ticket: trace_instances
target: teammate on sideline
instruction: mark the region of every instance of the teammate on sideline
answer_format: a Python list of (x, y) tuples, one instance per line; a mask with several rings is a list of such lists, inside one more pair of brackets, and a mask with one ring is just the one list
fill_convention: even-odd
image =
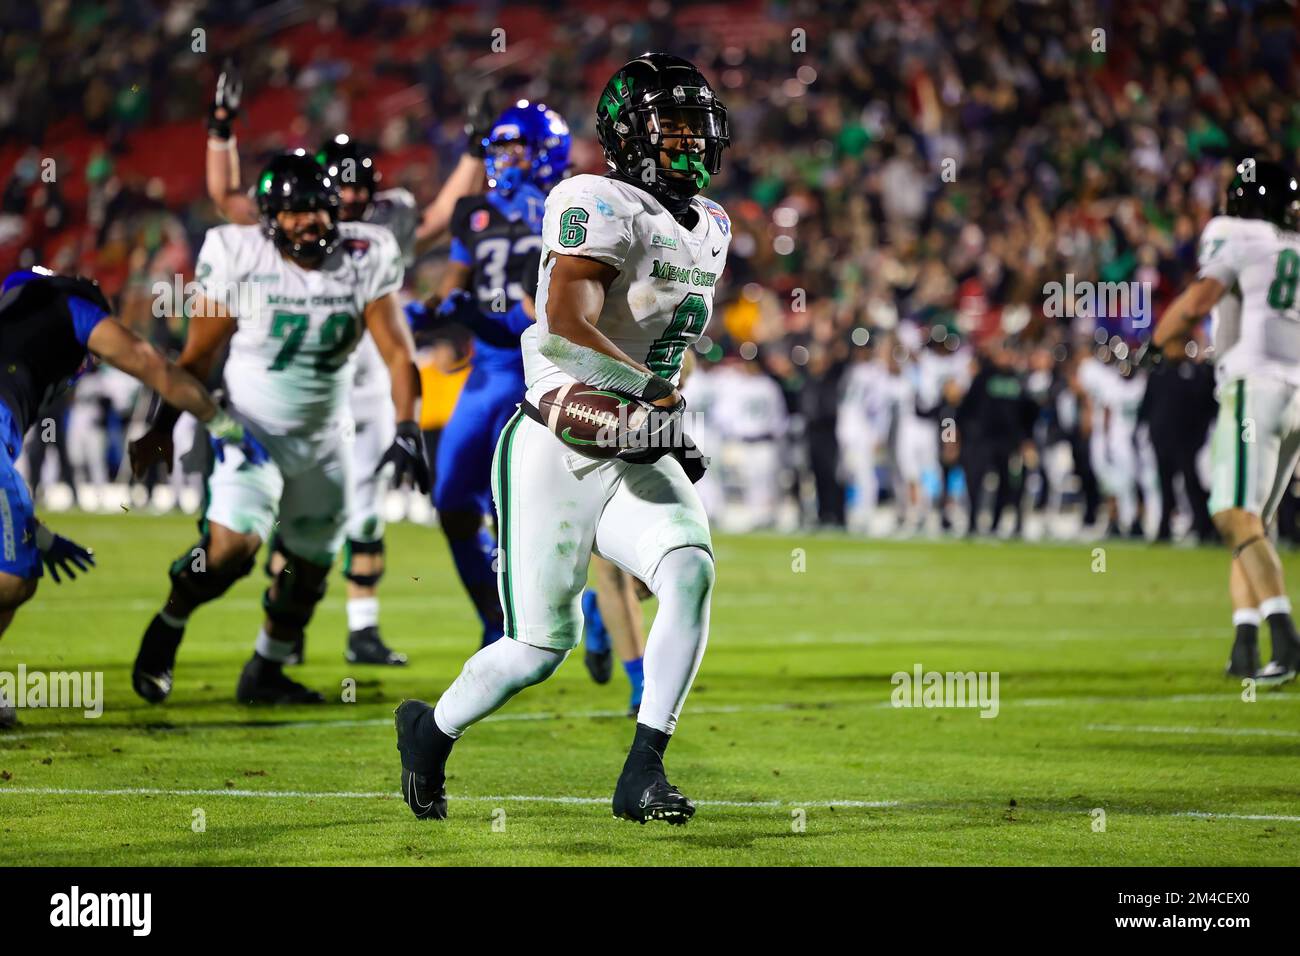
[[(378, 465), (392, 465), (396, 482), (408, 473), (427, 492), (428, 472), (415, 411), (420, 389), (411, 340), (397, 297), (403, 278), (403, 259), (390, 231), (364, 223), (338, 221), (339, 194), (331, 176), (302, 150), (274, 158), (255, 187), (262, 221), (259, 226), (225, 225), (209, 230), (198, 260), (195, 279), (203, 289), (179, 364), (206, 378), (227, 341), (231, 347), (225, 375), (233, 405), (268, 448), (271, 461), (258, 465), (227, 455), (211, 476), (201, 543), (172, 564), (170, 596), (146, 630), (133, 672), (133, 687), (147, 700), (158, 703), (170, 694), (175, 655), (191, 612), (219, 596), (251, 570), (260, 545), (277, 529), (289, 558), (265, 592), (265, 620), (235, 693), (241, 702), (320, 702), (323, 697), (286, 677), (282, 670), (324, 593), (328, 571), (345, 537), (353, 462), (347, 402), (353, 367), (351, 355), (364, 331), (372, 336), (391, 377), (396, 437)], [(134, 462), (171, 461), (170, 445), (176, 410), (164, 407), (152, 429), (130, 447)]]
[[(622, 458), (595, 462), (575, 456), (545, 427), (521, 409), (503, 431), (494, 462), (494, 497), (501, 524), (499, 585), (507, 637), (477, 651), (438, 702), (403, 701), (395, 715), (404, 799), (419, 818), (446, 817), (445, 762), (462, 733), (525, 688), (549, 677), (578, 642), (582, 627), (581, 599), (593, 551), (647, 584), (660, 601), (644, 658), (645, 689), (632, 746), (615, 790), (612, 811), (621, 818), (686, 823), (695, 807), (667, 778), (662, 759), (706, 646), (714, 567), (707, 517), (685, 469), (669, 448), (640, 449)], [(597, 131), (611, 170), (609, 177), (579, 175), (558, 185), (547, 198), (535, 323), (523, 335), (529, 406), (555, 387), (576, 383), (621, 392), (679, 413), (683, 406), (677, 388), (684, 352), (705, 329), (730, 240), (730, 221), (720, 206), (697, 195), (718, 171), (729, 139), (726, 111), (700, 72), (682, 58), (647, 53), (623, 66), (606, 85), (597, 105)]]
[(53, 533), (36, 520), (30, 495), (14, 464), (21, 451), (23, 438), (44, 403), (70, 386), (93, 359), (101, 360), (139, 380), (169, 403), (194, 414), (211, 432), (218, 457), (225, 457), (227, 445), (239, 446), (243, 460), (266, 461), (266, 451), (247, 429), (217, 405), (202, 384), (116, 320), (96, 281), (60, 276), (40, 268), (15, 272), (4, 279), (0, 303), (0, 501), (3, 545), (0, 551), (0, 636), (6, 631), (18, 608), (35, 594), (45, 564), (56, 584), (61, 583), (60, 571), (75, 579), (77, 570), (86, 571), (95, 563), (91, 552)]
[[(1266, 532), (1300, 459), (1300, 263), (1300, 188), (1293, 173), (1275, 162), (1247, 160), (1238, 165), (1227, 192), (1224, 213), (1208, 222), (1200, 241), (1198, 278), (1166, 309), (1151, 339), (1152, 347), (1176, 356), (1199, 321), (1213, 309), (1217, 380), (1220, 410), (1212, 441), (1212, 488), (1209, 505), (1213, 521), (1233, 555), (1229, 582), (1235, 638), (1226, 672), (1231, 676), (1254, 677), (1261, 684), (1281, 684), (1295, 678), (1300, 666), (1300, 648), (1280, 559)], [(1261, 620), (1268, 622), (1272, 643), (1272, 660), (1259, 668), (1258, 631)]]
[[(408, 656), (387, 647), (380, 634), (378, 586), (385, 568), (383, 500), (389, 484), (375, 467), (393, 439), (390, 385), (384, 364), (370, 336), (363, 336), (357, 347), (349, 404), (355, 430), (352, 502), (348, 519), (342, 571), (347, 581), (347, 614), (349, 634), (344, 657), (353, 663), (406, 665)], [(340, 188), (340, 221), (369, 223), (391, 231), (409, 269), (418, 252), (430, 247), (447, 232), (456, 200), (478, 189), (483, 180), (482, 140), (486, 103), (481, 95), (471, 105), (467, 127), (470, 145), (434, 202), (421, 215), (414, 196), (404, 188), (379, 189), (383, 179), (370, 151), (343, 133), (326, 140), (315, 155)], [(219, 77), (210, 113), (206, 169), (208, 194), (221, 213), (229, 222), (246, 225), (258, 223), (256, 200), (240, 187), (240, 159), (232, 126), (239, 113), (243, 86), (229, 64)], [(278, 574), (287, 559), (279, 536), (274, 536), (267, 564), (268, 574)], [(298, 646), (286, 662), (300, 663), (304, 649)]]

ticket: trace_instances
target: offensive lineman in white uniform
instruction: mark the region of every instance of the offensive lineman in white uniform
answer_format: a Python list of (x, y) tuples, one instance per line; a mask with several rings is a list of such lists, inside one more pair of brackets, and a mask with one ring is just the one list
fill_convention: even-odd
[[(1277, 163), (1249, 159), (1240, 164), (1228, 190), (1224, 214), (1209, 221), (1200, 240), (1198, 279), (1168, 307), (1152, 337), (1151, 346), (1175, 355), (1200, 319), (1213, 308), (1220, 412), (1212, 440), (1213, 477), (1209, 506), (1216, 527), (1233, 553), (1229, 586), (1233, 607), (1234, 645), (1227, 669), (1229, 676), (1254, 677), (1261, 684), (1279, 684), (1294, 679), (1300, 666), (1300, 648), (1278, 555), (1266, 532), (1300, 458), (1300, 235), (1300, 188), (1294, 175)], [(1273, 660), (1259, 669), (1258, 628), (1262, 619), (1269, 623)]]
[[(550, 676), (580, 639), (583, 621), (580, 600), (593, 552), (647, 584), (660, 601), (644, 657), (644, 691), (633, 744), (614, 792), (613, 812), (621, 818), (686, 823), (695, 806), (667, 781), (662, 758), (705, 649), (714, 569), (707, 517), (684, 466), (689, 456), (637, 449), (634, 456), (597, 462), (575, 454), (521, 408), (502, 433), (494, 464), (494, 496), (500, 520), (499, 583), (507, 637), (476, 652), (436, 705), (404, 700), (395, 716), (404, 799), (419, 818), (446, 817), (445, 764), (456, 738), (523, 689)], [(529, 404), (555, 387), (578, 382), (639, 397), (679, 414), (683, 405), (676, 388), (685, 351), (704, 332), (730, 240), (730, 222), (721, 207), (696, 195), (720, 169), (722, 152), (729, 142), (726, 112), (702, 75), (686, 60), (663, 54), (646, 54), (624, 65), (607, 84), (597, 106), (597, 131), (612, 173), (605, 178), (582, 174), (557, 185), (547, 197), (535, 324), (522, 335)]]
[[(390, 483), (387, 476), (376, 474), (375, 467), (393, 439), (390, 386), (385, 365), (370, 337), (364, 335), (356, 347), (350, 405), (355, 430), (352, 492), (342, 572), (347, 580), (348, 641), (344, 657), (353, 663), (405, 665), (408, 656), (389, 648), (380, 637), (378, 585), (385, 567), (383, 500)], [(315, 156), (340, 186), (340, 220), (365, 222), (388, 229), (398, 243), (406, 268), (412, 267), (418, 252), (426, 251), (447, 231), (457, 199), (476, 191), (483, 179), (482, 134), (472, 131), (490, 116), (490, 105), (482, 97), (470, 106), (467, 127), (469, 146), (434, 202), (421, 215), (414, 195), (402, 188), (377, 189), (381, 179), (372, 155), (346, 134), (336, 135), (325, 142)], [(220, 75), (210, 111), (206, 176), (209, 195), (220, 212), (232, 223), (256, 224), (258, 213), (254, 199), (239, 187), (240, 162), (232, 125), (239, 112), (242, 85), (230, 65)], [(267, 559), (268, 574), (278, 574), (286, 558), (277, 535)], [(301, 663), (304, 649), (298, 647), (287, 663)]]
[[(171, 565), (171, 595), (147, 628), (133, 672), (133, 688), (148, 701), (159, 702), (170, 694), (175, 657), (189, 615), (199, 606), (218, 597), (251, 569), (260, 545), (277, 531), (289, 556), (265, 593), (265, 620), (235, 693), (241, 702), (320, 702), (323, 697), (288, 678), (282, 670), (324, 592), (329, 569), (343, 542), (351, 488), (352, 426), (348, 405), (354, 350), (365, 331), (372, 336), (391, 376), (396, 438), (378, 465), (393, 465), (396, 481), (408, 472), (427, 493), (429, 477), (414, 407), (421, 391), (411, 340), (397, 297), (403, 278), (402, 257), (390, 231), (364, 223), (338, 222), (339, 193), (333, 180), (313, 158), (301, 150), (274, 158), (255, 188), (262, 220), (261, 226), (225, 225), (209, 230), (198, 259), (195, 278), (202, 290), (179, 366), (205, 379), (227, 340), (231, 348), (224, 372), (233, 412), (265, 445), (272, 460), (256, 466), (229, 452), (216, 465), (210, 479), (202, 542)], [(167, 407), (147, 434), (133, 445), (133, 458), (171, 460), (171, 431), (177, 415)]]

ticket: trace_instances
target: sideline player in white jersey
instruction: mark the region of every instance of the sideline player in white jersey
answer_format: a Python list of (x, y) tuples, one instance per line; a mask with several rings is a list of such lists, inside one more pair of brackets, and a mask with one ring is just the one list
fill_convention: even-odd
[[(133, 672), (133, 686), (144, 699), (159, 702), (170, 694), (175, 655), (191, 612), (219, 596), (252, 568), (259, 546), (277, 532), (289, 557), (264, 594), (265, 621), (237, 688), (241, 702), (320, 702), (323, 697), (284, 676), (282, 668), (324, 593), (328, 571), (343, 542), (352, 486), (352, 425), (348, 407), (354, 349), (366, 330), (373, 338), (391, 376), (396, 436), (378, 466), (393, 465), (395, 481), (409, 473), (427, 493), (429, 478), (415, 406), (421, 390), (411, 339), (397, 298), (404, 272), (399, 248), (388, 230), (360, 222), (337, 222), (339, 195), (333, 180), (315, 159), (301, 150), (275, 157), (256, 183), (261, 226), (224, 225), (209, 230), (198, 258), (195, 278), (201, 290), (179, 365), (204, 379), (228, 341), (230, 345), (224, 375), (233, 411), (267, 447), (271, 461), (257, 467), (230, 453), (217, 463), (210, 478), (202, 541), (171, 565), (171, 595), (146, 630)], [(131, 447), (136, 458), (169, 460), (174, 410), (166, 408), (148, 433)]]
[(593, 552), (647, 584), (660, 601), (644, 657), (644, 691), (633, 742), (612, 799), (615, 816), (643, 822), (653, 818), (684, 824), (695, 806), (666, 780), (663, 757), (706, 645), (714, 567), (708, 521), (683, 461), (699, 476), (701, 461), (661, 448), (597, 462), (572, 452), (526, 410), (553, 388), (577, 382), (638, 397), (680, 414), (683, 404), (677, 391), (684, 352), (705, 330), (730, 240), (730, 222), (721, 207), (696, 195), (721, 168), (721, 155), (729, 140), (726, 112), (703, 76), (684, 59), (648, 53), (624, 65), (607, 84), (597, 104), (597, 131), (611, 171), (608, 177), (580, 175), (558, 184), (547, 197), (535, 324), (522, 335), (528, 397), (502, 433), (494, 464), (494, 497), (500, 520), (499, 584), (507, 636), (477, 652), (437, 703), (403, 701), (395, 715), (404, 799), (419, 818), (446, 817), (445, 763), (455, 741), (472, 725), (493, 712), (521, 690), (550, 676), (580, 639), (583, 621), (580, 600)]
[[(385, 366), (371, 337), (363, 336), (356, 349), (350, 404), (355, 431), (352, 502), (348, 520), (342, 571), (347, 581), (348, 641), (344, 656), (352, 663), (405, 665), (408, 656), (389, 648), (380, 636), (378, 586), (385, 567), (383, 501), (390, 483), (385, 475), (376, 474), (376, 464), (393, 439), (390, 387)], [(471, 105), (467, 126), (469, 146), (434, 202), (421, 214), (414, 196), (404, 188), (379, 189), (382, 179), (371, 151), (344, 133), (323, 142), (315, 157), (340, 187), (340, 221), (369, 223), (387, 229), (396, 240), (407, 269), (448, 230), (457, 200), (478, 190), (484, 177), (481, 138), (473, 128), (491, 120), (490, 105), (481, 97)], [(256, 224), (259, 215), (253, 197), (240, 188), (240, 160), (232, 125), (239, 112), (242, 87), (230, 66), (220, 75), (210, 112), (206, 172), (208, 194), (227, 221), (240, 224)], [(276, 535), (267, 562), (268, 574), (277, 575), (287, 558)], [(304, 648), (296, 648), (288, 663), (301, 663)]]
[[(1175, 356), (1201, 318), (1213, 309), (1217, 383), (1220, 411), (1212, 441), (1212, 488), (1209, 505), (1215, 525), (1233, 554), (1229, 583), (1236, 637), (1226, 673), (1276, 685), (1294, 679), (1300, 666), (1300, 647), (1277, 553), (1266, 532), (1300, 458), (1300, 235), (1300, 187), (1293, 172), (1274, 162), (1247, 160), (1239, 164), (1228, 190), (1224, 214), (1209, 221), (1199, 242), (1199, 277), (1167, 309), (1153, 335), (1150, 345)], [(1272, 641), (1272, 661), (1259, 668), (1258, 630), (1261, 620), (1267, 620)]]

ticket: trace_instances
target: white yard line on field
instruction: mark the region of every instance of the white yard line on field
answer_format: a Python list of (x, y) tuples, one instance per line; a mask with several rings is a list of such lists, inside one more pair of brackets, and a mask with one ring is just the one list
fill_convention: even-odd
[[(76, 796), (109, 797), (115, 796), (220, 797), (257, 799), (401, 799), (401, 793), (387, 791), (284, 791), (233, 789), (196, 789), (120, 788), (114, 789), (0, 786), (0, 795), (33, 796)], [(707, 800), (695, 801), (697, 806), (709, 806), (754, 809), (839, 808), (922, 810), (979, 809), (968, 802), (958, 804), (928, 803), (905, 803), (901, 801), (825, 800), (789, 801), (776, 799), (764, 801)], [(521, 802), (555, 805), (607, 805), (610, 798), (563, 795), (503, 795), (469, 796), (450, 794), (451, 803), (496, 803)], [(1185, 810), (1135, 816), (1159, 816), (1176, 818), (1287, 822), (1300, 822), (1300, 816), (1275, 814), (1243, 814)], [(1020, 811), (1086, 815), (1091, 811), (1075, 808), (1026, 805)], [(1002, 809), (989, 803), (988, 809)], [(1117, 809), (1114, 814), (1125, 814)]]
[(1300, 731), (1259, 728), (1231, 728), (1184, 726), (1180, 727), (1139, 725), (1088, 724), (1085, 729), (1093, 731), (1131, 733), (1139, 733), (1191, 735), (1256, 736), (1300, 738)]
[[(136, 788), (98, 789), (22, 787), (18, 788), (0, 787), (0, 794), (39, 796), (150, 796), (181, 797), (222, 797), (276, 799), (401, 799), (401, 793), (394, 791), (268, 791), (237, 789), (182, 789)], [(697, 806), (714, 806), (744, 808), (871, 808), (893, 808), (901, 805), (899, 801), (872, 801), (848, 800), (789, 802), (777, 800), (758, 801), (703, 800), (695, 802)], [(522, 802), (550, 804), (601, 805), (610, 803), (608, 797), (521, 795), (468, 796), (451, 794), (448, 799), (453, 802), (487, 803)]]
[[(187, 725), (161, 726), (142, 724), (110, 724), (93, 721), (46, 730), (0, 732), (0, 746), (6, 742), (57, 737), (80, 732), (209, 733), (220, 731), (268, 731), (331, 728), (360, 728), (392, 725), (392, 717), (310, 720)], [(1086, 696), (1017, 699), (1002, 693), (1000, 707), (1072, 707), (1086, 705), (1196, 703), (1240, 703), (1238, 694), (1194, 694), (1126, 697)], [(856, 708), (886, 710), (895, 708), (889, 700), (864, 700), (804, 703), (702, 706), (689, 708), (686, 715), (737, 715), (771, 713), (791, 713), (814, 714), (818, 712)], [(482, 722), (500, 722), (610, 719), (626, 717), (625, 710), (592, 710), (571, 712), (555, 711), (514, 712), (489, 716)], [(1279, 703), (1300, 703), (1300, 695), (1281, 693), (1260, 694), (1256, 702)]]

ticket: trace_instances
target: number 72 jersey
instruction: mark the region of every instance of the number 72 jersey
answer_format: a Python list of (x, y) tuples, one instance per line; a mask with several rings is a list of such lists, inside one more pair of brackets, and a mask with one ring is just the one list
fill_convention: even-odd
[(365, 330), (364, 313), (368, 304), (401, 287), (403, 275), (402, 255), (390, 231), (367, 223), (341, 222), (337, 246), (317, 269), (305, 269), (283, 257), (259, 225), (222, 225), (208, 231), (196, 265), (196, 281), (206, 298), (225, 307), (238, 321), (225, 368), (225, 383), (234, 409), (270, 434), (311, 437), (339, 425), (346, 413), (353, 366), (352, 355)]
[(690, 201), (697, 214), (693, 229), (684, 228), (652, 195), (630, 184), (607, 177), (580, 174), (557, 185), (547, 197), (543, 229), (543, 244), (536, 302), (537, 322), (521, 337), (530, 400), (572, 379), (539, 353), (538, 344), (547, 327), (548, 286), (554, 255), (574, 255), (596, 259), (620, 270), (607, 292), (596, 327), (630, 357), (677, 385), (686, 350), (703, 334), (712, 314), (716, 285), (723, 271), (731, 235), (730, 221), (720, 205), (698, 196)]
[(1207, 223), (1198, 246), (1199, 276), (1218, 279), (1228, 290), (1214, 310), (1214, 341), (1219, 383), (1261, 374), (1300, 386), (1300, 234), (1286, 231), (1264, 220), (1219, 216)]

